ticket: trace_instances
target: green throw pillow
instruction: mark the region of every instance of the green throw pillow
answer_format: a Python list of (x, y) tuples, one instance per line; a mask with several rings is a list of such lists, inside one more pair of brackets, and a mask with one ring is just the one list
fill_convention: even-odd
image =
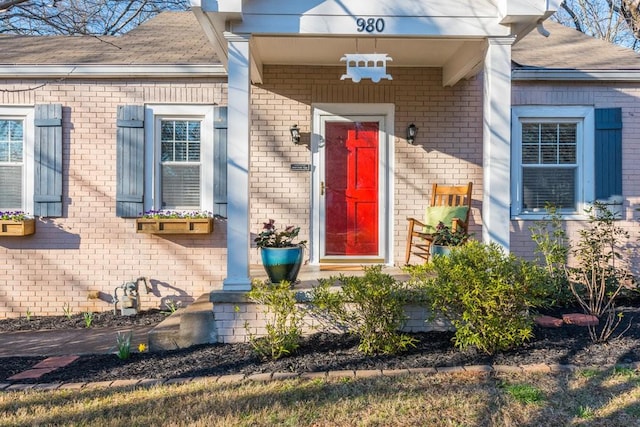
[(465, 206), (454, 207), (446, 206), (434, 206), (432, 207), (427, 207), (425, 214), (425, 233), (433, 233), (439, 222), (443, 222), (446, 226), (451, 227), (454, 218), (465, 219), (469, 208)]

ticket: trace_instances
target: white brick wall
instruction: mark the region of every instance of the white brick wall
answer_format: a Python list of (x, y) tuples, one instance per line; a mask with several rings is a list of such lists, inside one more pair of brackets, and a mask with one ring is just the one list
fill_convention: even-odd
[[(268, 313), (266, 306), (249, 302), (235, 303), (218, 303), (213, 304), (214, 317), (217, 330), (218, 342), (223, 343), (229, 343), (248, 342), (251, 336), (258, 337), (266, 335), (266, 324), (272, 320), (272, 315)], [(407, 306), (405, 312), (409, 319), (402, 331), (409, 332), (418, 332), (450, 330), (451, 326), (448, 322), (442, 319), (426, 322), (430, 314), (426, 308), (418, 306)], [(324, 325), (315, 318), (306, 313), (301, 323), (303, 335), (307, 335), (322, 331), (329, 332), (341, 332), (336, 329), (332, 330), (330, 326)], [(305, 304), (298, 304), (299, 310), (305, 310)]]
[[(308, 135), (311, 130), (311, 104), (320, 102), (343, 103), (395, 103), (395, 152), (394, 258), (396, 264), (403, 265), (408, 216), (421, 218), (428, 203), (432, 183), (459, 184), (474, 181), (471, 231), (479, 237), (481, 233), (480, 205), (482, 193), (482, 87), (478, 80), (463, 81), (453, 88), (443, 88), (440, 69), (392, 68), (393, 81), (384, 81), (377, 84), (366, 81), (357, 84), (339, 80), (344, 68), (326, 67), (264, 66), (264, 84), (253, 88), (253, 117), (258, 123), (253, 130), (251, 190), (252, 194), (251, 219), (252, 232), (257, 233), (267, 219), (272, 218), (281, 226), (292, 224), (301, 225), (301, 238), (307, 240), (310, 227), (310, 174), (289, 171), (290, 163), (311, 163), (311, 154), (307, 146), (294, 146), (290, 141), (289, 127), (297, 123), (308, 143)], [(406, 127), (413, 122), (419, 129), (416, 146), (405, 143)], [(251, 252), (251, 263), (259, 263), (259, 255), (257, 250)]]
[[(115, 216), (116, 168), (116, 109), (118, 105), (153, 103), (183, 103), (194, 102), (226, 104), (225, 82), (188, 80), (171, 84), (163, 81), (139, 81), (134, 84), (118, 80), (107, 81), (67, 80), (48, 84), (41, 88), (16, 92), (0, 92), (0, 105), (32, 105), (40, 103), (63, 103), (63, 217), (38, 220), (36, 235), (24, 238), (0, 238), (0, 317), (24, 316), (29, 309), (34, 315), (63, 315), (63, 304), (68, 304), (73, 312), (111, 310), (112, 306), (108, 301), (116, 286), (141, 276), (149, 277), (153, 290), (149, 295), (141, 291), (142, 309), (158, 307), (168, 298), (189, 303), (202, 294), (218, 288), (226, 273), (226, 231), (224, 221), (216, 221), (212, 235), (163, 237), (135, 233), (135, 219), (122, 219)], [(0, 81), (0, 87), (21, 90), (35, 87), (45, 82), (27, 82), (9, 83)], [(105, 300), (89, 300), (88, 293), (93, 290), (100, 291)]]
[[(0, 105), (33, 105), (37, 103), (63, 103), (63, 136), (63, 218), (38, 220), (36, 236), (0, 240), (0, 317), (25, 315), (27, 309), (35, 315), (62, 314), (62, 305), (69, 303), (73, 312), (110, 310), (112, 306), (107, 301), (87, 299), (89, 291), (96, 290), (110, 296), (116, 286), (141, 276), (150, 278), (153, 291), (142, 295), (143, 308), (157, 307), (168, 298), (188, 303), (208, 291), (219, 289), (226, 274), (226, 222), (216, 221), (212, 235), (163, 237), (135, 233), (134, 220), (115, 217), (115, 138), (116, 106), (126, 104), (163, 103), (189, 103), (226, 104), (226, 90), (224, 81), (191, 79), (174, 81), (66, 80), (59, 82), (29, 81), (0, 81), (0, 88), (20, 91), (0, 92)], [(454, 87), (442, 88), (440, 69), (390, 68), (394, 80), (377, 83), (340, 81), (343, 67), (264, 66), (264, 83), (253, 87), (253, 115), (251, 165), (251, 233), (258, 233), (266, 219), (274, 218), (280, 226), (291, 224), (301, 225), (301, 239), (310, 239), (310, 173), (290, 171), (290, 163), (312, 163), (308, 146), (291, 144), (289, 126), (298, 124), (307, 143), (311, 129), (311, 106), (313, 102), (395, 103), (395, 197), (393, 230), (395, 263), (403, 264), (408, 216), (421, 217), (428, 202), (432, 183), (474, 183), (470, 231), (481, 237), (482, 164), (482, 87), (480, 79), (463, 80)], [(640, 90), (627, 83), (611, 87), (578, 83), (546, 83), (534, 84), (514, 83), (513, 105), (585, 104), (600, 107), (623, 106), (625, 226), (637, 234), (635, 205), (640, 202), (640, 151), (636, 149), (640, 142)], [(513, 222), (512, 249), (515, 254), (533, 256), (527, 223)], [(408, 145), (404, 140), (407, 125), (414, 122), (419, 129), (416, 145)], [(251, 263), (259, 263), (258, 250), (251, 250)]]

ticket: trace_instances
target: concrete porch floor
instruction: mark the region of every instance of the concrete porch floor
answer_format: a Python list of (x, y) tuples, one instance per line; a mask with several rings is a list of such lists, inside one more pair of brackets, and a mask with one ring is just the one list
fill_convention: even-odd
[[(309, 289), (317, 285), (319, 278), (328, 278), (332, 276), (338, 276), (342, 274), (346, 276), (360, 276), (364, 275), (364, 266), (360, 265), (346, 264), (342, 265), (338, 264), (329, 264), (325, 265), (303, 265), (298, 275), (298, 280), (294, 285), (294, 289), (299, 290)], [(400, 267), (390, 267), (384, 266), (382, 272), (392, 276), (398, 280), (405, 281), (409, 279), (409, 275), (404, 272)], [(267, 280), (267, 274), (261, 264), (252, 264), (250, 267), (250, 276), (252, 279)]]

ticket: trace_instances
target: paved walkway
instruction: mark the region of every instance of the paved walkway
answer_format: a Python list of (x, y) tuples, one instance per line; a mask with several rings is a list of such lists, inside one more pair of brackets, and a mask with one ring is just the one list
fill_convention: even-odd
[(0, 357), (45, 356), (98, 354), (115, 352), (118, 332), (125, 333), (132, 332), (131, 348), (136, 350), (140, 343), (148, 344), (148, 333), (152, 326), (131, 326), (133, 327), (107, 328), (74, 329), (39, 331), (29, 331), (7, 332), (0, 333)]

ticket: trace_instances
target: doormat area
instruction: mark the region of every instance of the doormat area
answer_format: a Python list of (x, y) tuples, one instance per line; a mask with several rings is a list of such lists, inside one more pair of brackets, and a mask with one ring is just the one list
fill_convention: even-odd
[(338, 265), (332, 264), (330, 265), (320, 265), (320, 271), (363, 271), (363, 267), (360, 265)]

